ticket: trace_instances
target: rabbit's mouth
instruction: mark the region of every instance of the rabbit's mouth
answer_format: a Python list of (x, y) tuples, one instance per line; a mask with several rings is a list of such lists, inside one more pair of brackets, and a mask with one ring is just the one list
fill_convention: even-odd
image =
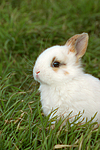
[(36, 81), (41, 82), (39, 75), (40, 74), (35, 74), (35, 80), (38, 80)]
[(40, 83), (44, 83), (40, 78), (39, 74), (35, 74), (35, 76), (34, 76), (36, 81), (38, 81)]

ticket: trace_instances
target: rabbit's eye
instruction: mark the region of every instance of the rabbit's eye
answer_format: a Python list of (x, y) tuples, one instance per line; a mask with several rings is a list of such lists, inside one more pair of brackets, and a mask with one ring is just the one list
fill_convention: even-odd
[(52, 66), (55, 67), (59, 67), (60, 66), (60, 62), (56, 61), (54, 62), (53, 62)]

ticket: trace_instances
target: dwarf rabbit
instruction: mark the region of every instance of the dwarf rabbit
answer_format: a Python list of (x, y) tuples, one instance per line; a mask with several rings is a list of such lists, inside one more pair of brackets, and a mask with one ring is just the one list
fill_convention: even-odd
[(83, 117), (90, 120), (97, 111), (97, 114), (94, 120), (99, 122), (100, 124), (100, 80), (96, 78), (91, 75), (84, 73), (82, 67), (81, 69), (81, 64), (80, 59), (85, 53), (87, 48), (88, 42), (88, 35), (87, 33), (83, 33), (81, 34), (77, 34), (72, 37), (68, 40), (64, 46), (54, 46), (47, 49), (39, 55), (39, 56), (36, 61), (35, 65), (33, 69), (33, 73), (34, 79), (38, 81), (40, 84), (40, 88), (39, 88), (41, 96), (41, 101), (44, 114), (46, 115), (50, 114), (53, 110), (57, 109), (56, 115), (60, 117), (66, 117), (72, 111), (71, 115), (73, 116), (79, 114), (77, 113), (85, 111), (82, 117)]

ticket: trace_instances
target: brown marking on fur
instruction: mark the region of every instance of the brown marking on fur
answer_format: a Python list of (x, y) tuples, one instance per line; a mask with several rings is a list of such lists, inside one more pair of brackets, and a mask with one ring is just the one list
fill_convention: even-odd
[(79, 64), (79, 58), (77, 56), (76, 63), (78, 66)]
[(69, 52), (67, 53), (71, 52), (75, 53), (75, 46), (74, 45), (69, 48)]
[(55, 62), (53, 61), (57, 58), (55, 57), (53, 57), (52, 62)]
[(64, 68), (66, 68), (66, 64), (64, 63), (62, 63), (61, 67)]
[(59, 68), (53, 67), (52, 66), (53, 71), (57, 72)]
[(65, 71), (64, 72), (65, 75), (69, 74), (69, 72)]
[[(57, 72), (60, 68), (66, 68), (65, 64), (63, 65), (62, 65), (59, 67), (52, 67), (53, 71)], [(66, 71), (64, 71), (64, 74), (70, 74)]]

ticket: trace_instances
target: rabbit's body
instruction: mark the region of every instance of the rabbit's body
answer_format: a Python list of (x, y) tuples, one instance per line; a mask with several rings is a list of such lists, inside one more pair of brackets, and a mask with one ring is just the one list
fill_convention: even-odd
[[(63, 84), (63, 86), (50, 86), (43, 84), (40, 86), (41, 98), (42, 107), (45, 115), (47, 115), (53, 110), (57, 108), (59, 108), (58, 112), (57, 110), (57, 115), (66, 117), (72, 110), (73, 112), (71, 115), (73, 116), (79, 113), (80, 110), (82, 112), (84, 109), (84, 113), (83, 116), (88, 118), (89, 120), (97, 111), (98, 113), (96, 119), (98, 118), (99, 123), (100, 121), (100, 88), (98, 89), (97, 90), (97, 86), (100, 87), (100, 80), (98, 83), (98, 79), (95, 78), (87, 74), (83, 74), (83, 77), (82, 75), (78, 78), (73, 79), (73, 80), (66, 84)], [(92, 78), (92, 83), (91, 81)], [(96, 91), (93, 90), (95, 89)]]
[(41, 101), (43, 110), (45, 115), (47, 115), (57, 108), (58, 108), (56, 115), (66, 117), (72, 110), (72, 116), (76, 116), (79, 112), (83, 112), (84, 111), (83, 117), (90, 119), (97, 112), (95, 119), (96, 120), (100, 123), (100, 83), (99, 79), (96, 78), (91, 75), (87, 74), (84, 73), (80, 66), (80, 63), (79, 58), (82, 57), (86, 50), (88, 38), (87, 34), (83, 33), (84, 34), (76, 35), (69, 40), (64, 46), (54, 46), (44, 51), (38, 58), (34, 67), (34, 77), (40, 84)]

